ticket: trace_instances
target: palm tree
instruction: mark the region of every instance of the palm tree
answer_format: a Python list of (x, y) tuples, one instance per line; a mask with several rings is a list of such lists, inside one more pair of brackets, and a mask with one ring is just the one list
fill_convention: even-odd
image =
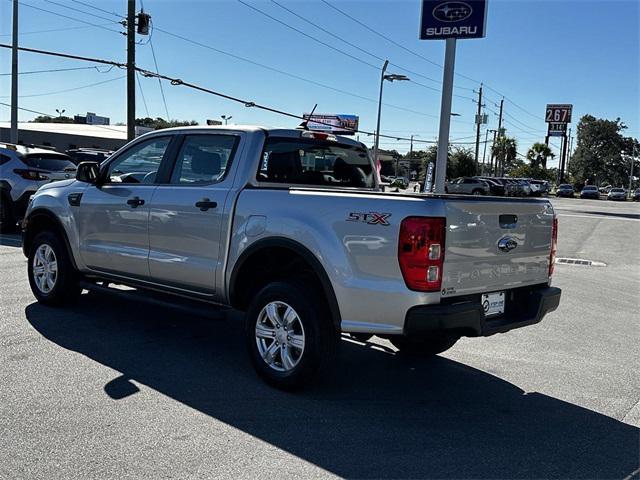
[(546, 170), (547, 166), (547, 162), (548, 158), (554, 158), (555, 156), (547, 144), (537, 142), (533, 144), (529, 150), (526, 156), (530, 163), (532, 168), (536, 169), (541, 167)]
[(505, 169), (509, 169), (512, 166), (516, 159), (517, 153), (517, 142), (515, 138), (501, 136), (497, 138), (492, 150), (493, 155), (496, 160), (496, 170), (500, 170), (500, 175), (504, 176)]

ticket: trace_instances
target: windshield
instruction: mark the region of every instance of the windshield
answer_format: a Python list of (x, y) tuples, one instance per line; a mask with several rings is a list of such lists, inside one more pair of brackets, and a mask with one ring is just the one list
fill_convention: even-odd
[(594, 186), (585, 186), (583, 190), (596, 190), (596, 187)]
[(30, 167), (50, 171), (63, 171), (66, 169), (76, 169), (75, 165), (70, 160), (67, 156), (56, 154), (50, 154), (44, 153), (34, 154), (23, 155), (22, 161)]
[(611, 191), (611, 192), (616, 193), (624, 193), (624, 189), (620, 188), (613, 188)]
[(371, 161), (365, 148), (328, 141), (323, 141), (301, 138), (287, 138), (269, 137), (266, 142), (260, 166), (257, 175), (257, 180), (263, 182), (344, 187), (375, 188), (374, 172)]
[(573, 188), (572, 185), (567, 184), (563, 184), (558, 188), (563, 189), (571, 189)]

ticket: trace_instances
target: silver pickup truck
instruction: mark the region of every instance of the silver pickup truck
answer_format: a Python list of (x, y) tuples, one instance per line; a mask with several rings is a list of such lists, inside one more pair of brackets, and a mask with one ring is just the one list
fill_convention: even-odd
[(354, 140), (311, 131), (246, 127), (192, 127), (157, 131), (137, 138), (101, 164), (87, 161), (79, 164), (76, 179), (42, 186), (32, 198), (23, 225), (23, 250), (28, 259), (28, 277), (37, 301), (50, 305), (63, 305), (77, 298), (82, 290), (120, 284), (212, 304), (225, 305), (246, 312), (246, 342), (254, 367), (263, 379), (280, 388), (295, 388), (309, 383), (328, 366), (344, 332), (363, 340), (375, 335), (389, 340), (402, 354), (428, 356), (447, 350), (462, 336), (485, 336), (536, 323), (559, 305), (561, 291), (550, 286), (556, 248), (557, 224), (551, 204), (545, 200), (443, 195), (382, 193), (379, 188), (377, 172), (365, 146)]

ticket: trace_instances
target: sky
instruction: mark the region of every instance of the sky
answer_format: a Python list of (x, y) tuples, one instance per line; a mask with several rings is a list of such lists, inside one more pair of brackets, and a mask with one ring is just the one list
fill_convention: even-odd
[[(437, 137), (440, 106), (444, 41), (419, 41), (420, 0), (213, 0), (207, 1), (137, 0), (153, 18), (152, 36), (137, 36), (137, 66), (155, 71), (154, 51), (159, 72), (233, 96), (300, 115), (318, 105), (316, 112), (358, 114), (361, 130), (374, 131), (381, 66), (385, 58), (392, 63), (387, 72), (405, 74), (413, 81), (385, 83), (381, 127), (381, 133), (406, 138), (414, 134), (414, 149), (424, 148)], [(573, 128), (584, 113), (613, 120), (619, 117), (628, 127), (626, 135), (640, 137), (640, 1), (489, 0), (486, 38), (457, 41), (453, 109), (450, 140), (474, 149), (475, 130), (474, 119), (478, 86), (483, 81), (488, 124), (481, 130), (497, 128), (499, 103), (503, 96), (506, 133), (518, 139), (518, 151), (524, 155), (533, 142), (545, 140), (544, 110), (547, 103), (573, 103)], [(118, 15), (125, 15), (126, 0), (20, 0), (19, 31), (22, 46), (126, 62), (126, 40)], [(64, 109), (66, 115), (83, 114), (88, 111), (110, 117), (112, 124), (126, 119), (126, 83), (124, 70), (28, 53), (19, 54), (20, 72), (75, 68), (79, 70), (19, 75), (20, 107), (46, 113)], [(203, 122), (225, 115), (233, 116), (232, 123), (295, 127), (298, 121), (179, 86), (163, 85), (166, 109), (157, 79), (140, 77), (137, 93), (137, 116), (165, 117)], [(0, 102), (9, 103), (11, 61), (10, 50), (0, 48)], [(0, 43), (11, 43), (11, 0), (0, 0)], [(380, 147), (407, 152), (409, 141), (383, 138)], [(0, 105), (0, 121), (9, 120), (9, 108)], [(31, 120), (36, 114), (20, 111), (20, 121)], [(334, 10), (332, 4), (372, 30)], [(373, 137), (361, 134), (359, 139), (370, 145)], [(552, 148), (558, 153), (559, 139), (552, 139)], [(333, 36), (302, 20), (310, 20)]]

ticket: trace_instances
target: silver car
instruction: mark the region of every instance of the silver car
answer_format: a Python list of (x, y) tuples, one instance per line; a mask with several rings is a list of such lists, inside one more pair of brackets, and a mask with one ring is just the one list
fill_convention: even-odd
[(445, 189), (446, 193), (457, 194), (480, 195), (487, 195), (491, 192), (487, 182), (477, 178), (467, 177), (461, 177), (450, 181), (446, 182)]
[(626, 191), (624, 188), (612, 188), (608, 194), (606, 199), (610, 200), (625, 201), (627, 196)]

